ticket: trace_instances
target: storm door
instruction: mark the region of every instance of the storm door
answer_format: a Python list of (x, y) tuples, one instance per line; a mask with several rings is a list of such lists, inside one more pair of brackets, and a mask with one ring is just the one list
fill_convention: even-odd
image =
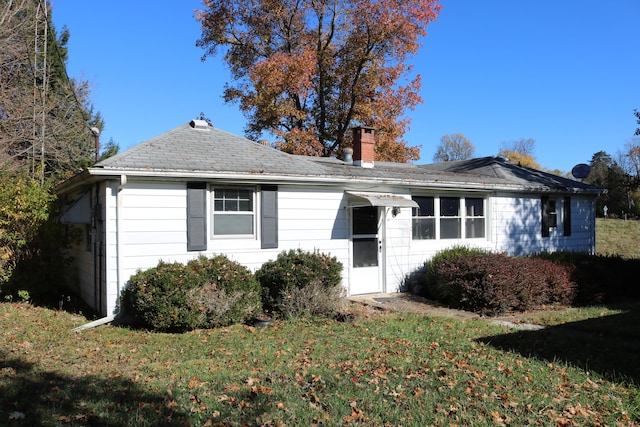
[(350, 295), (360, 294), (382, 292), (382, 283), (381, 279), (382, 263), (383, 241), (381, 237), (380, 222), (380, 209), (375, 206), (368, 206), (364, 207), (356, 207), (352, 208), (352, 249), (350, 291)]

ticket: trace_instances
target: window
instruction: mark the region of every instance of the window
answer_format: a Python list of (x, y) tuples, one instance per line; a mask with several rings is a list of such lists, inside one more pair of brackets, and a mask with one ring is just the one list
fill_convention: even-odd
[(548, 196), (542, 196), (541, 200), (542, 220), (542, 237), (550, 237), (552, 230), (557, 230), (562, 224), (563, 236), (571, 236), (571, 202), (570, 197), (564, 197), (562, 200), (558, 199), (553, 199)]
[(460, 199), (453, 197), (442, 197), (440, 200), (440, 239), (457, 239), (461, 237)]
[(379, 239), (377, 238), (379, 217), (378, 207), (374, 206), (367, 206), (363, 207), (354, 207), (352, 212), (353, 250), (353, 267), (357, 268), (378, 266)]
[(414, 197), (413, 200), (420, 206), (417, 208), (413, 208), (412, 231), (413, 239), (435, 239), (436, 236), (434, 201), (434, 197)]
[(215, 188), (213, 194), (213, 232), (214, 236), (229, 235), (253, 235), (255, 222), (254, 217), (254, 194), (252, 189), (228, 188)]
[(481, 198), (466, 198), (465, 201), (466, 216), (465, 223), (465, 238), (481, 238), (485, 236), (484, 200)]
[(414, 196), (412, 199), (420, 206), (413, 209), (412, 228), (412, 239), (417, 240), (444, 239), (460, 239), (485, 238), (485, 198), (438, 197)]

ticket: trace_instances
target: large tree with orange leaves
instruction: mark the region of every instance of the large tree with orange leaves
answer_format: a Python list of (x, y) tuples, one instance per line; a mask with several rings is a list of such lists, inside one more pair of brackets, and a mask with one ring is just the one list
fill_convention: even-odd
[(204, 58), (222, 51), (234, 81), (226, 85), (224, 96), (226, 102), (237, 102), (248, 118), (247, 137), (258, 139), (264, 131), (276, 134), (279, 148), (290, 153), (321, 156), (340, 155), (341, 149), (351, 145), (351, 127), (358, 125), (374, 127), (377, 131), (376, 159), (383, 161), (407, 161), (419, 158), (419, 147), (408, 146), (403, 138), (410, 121), (404, 114), (422, 101), (419, 92), (421, 84), (420, 75), (414, 76), (408, 61), (418, 50), (429, 23), (436, 19), (440, 9), (436, 0), (314, 0), (203, 0), (204, 9), (196, 12), (196, 17), (202, 26), (202, 35), (197, 44), (205, 50)]

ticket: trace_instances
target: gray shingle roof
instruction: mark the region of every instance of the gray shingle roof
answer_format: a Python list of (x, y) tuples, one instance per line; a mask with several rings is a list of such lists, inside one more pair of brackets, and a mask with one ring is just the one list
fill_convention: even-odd
[(168, 171), (249, 173), (294, 174), (304, 172), (313, 175), (322, 173), (322, 168), (310, 162), (212, 127), (202, 128), (195, 128), (190, 124), (185, 124), (163, 134), (148, 140), (123, 152), (98, 163), (94, 167), (103, 169)]
[(339, 183), (358, 182), (376, 185), (400, 185), (416, 188), (453, 188), (464, 189), (550, 192), (582, 192), (598, 194), (601, 190), (583, 183), (512, 164), (503, 158), (491, 157), (426, 165), (418, 165), (403, 163), (375, 162), (375, 168), (364, 168), (345, 163), (335, 158), (321, 158), (291, 155), (215, 128), (192, 121), (151, 139), (98, 163), (88, 171), (90, 175), (103, 175), (111, 171), (115, 174), (125, 174), (134, 172), (139, 175), (148, 174), (193, 177), (199, 174), (206, 178), (243, 175), (249, 179), (275, 180), (286, 179), (302, 182), (327, 181)]

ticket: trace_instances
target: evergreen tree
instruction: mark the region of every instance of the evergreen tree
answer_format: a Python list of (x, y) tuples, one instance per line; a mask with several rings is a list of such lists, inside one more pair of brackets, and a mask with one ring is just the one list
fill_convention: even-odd
[(58, 179), (68, 176), (79, 169), (88, 166), (95, 157), (95, 143), (89, 127), (103, 128), (104, 124), (100, 114), (95, 112), (89, 100), (90, 92), (88, 82), (71, 79), (65, 71), (68, 59), (67, 44), (71, 33), (64, 27), (59, 36), (53, 25), (50, 5), (43, 0), (4, 1), (0, 9), (0, 165), (3, 170), (28, 173), (43, 182), (48, 178)]

